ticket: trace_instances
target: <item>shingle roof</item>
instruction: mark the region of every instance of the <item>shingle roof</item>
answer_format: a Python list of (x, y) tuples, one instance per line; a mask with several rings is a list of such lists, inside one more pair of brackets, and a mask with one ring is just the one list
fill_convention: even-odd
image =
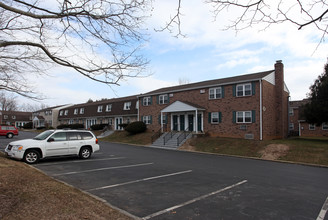
[(204, 88), (209, 87), (215, 85), (221, 85), (237, 83), (241, 82), (252, 81), (256, 80), (261, 79), (273, 72), (274, 72), (274, 70), (270, 70), (268, 71), (260, 72), (258, 73), (248, 74), (232, 77), (210, 80), (194, 83), (169, 87), (157, 89), (147, 93), (143, 94), (142, 94), (138, 97), (141, 97), (149, 95), (161, 94), (170, 92), (188, 90), (198, 88)]

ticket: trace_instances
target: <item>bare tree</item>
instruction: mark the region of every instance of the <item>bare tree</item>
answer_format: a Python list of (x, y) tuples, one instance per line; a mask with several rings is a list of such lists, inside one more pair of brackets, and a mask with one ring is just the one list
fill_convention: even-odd
[(16, 111), (18, 107), (17, 106), (16, 98), (18, 98), (12, 94), (8, 94), (2, 91), (1, 93), (0, 91), (0, 110), (3, 111)]
[(26, 82), (26, 74), (43, 74), (54, 65), (70, 68), (92, 80), (110, 85), (118, 85), (123, 78), (140, 76), (149, 62), (138, 53), (145, 39), (142, 30), (142, 25), (151, 0), (132, 0), (128, 1), (118, 0), (49, 0), (45, 1), (37, 0), (1, 0), (0, 5), (0, 90), (7, 90), (31, 98), (41, 98), (35, 92), (33, 86)]
[[(325, 0), (279, 0), (275, 1), (271, 0), (250, 0), (246, 1), (242, 0), (205, 0), (205, 3), (210, 4), (213, 8), (214, 17), (216, 18), (223, 13), (228, 12), (233, 12), (237, 15), (233, 18), (229, 17), (228, 18), (231, 23), (226, 29), (231, 29), (238, 31), (255, 26), (260, 24), (264, 25), (262, 29), (265, 29), (269, 27), (273, 24), (280, 24), (286, 22), (294, 24), (299, 30), (304, 28), (307, 26), (314, 26), (321, 35), (320, 43), (325, 39), (328, 33), (328, 2)], [(167, 30), (172, 31), (173, 27), (177, 29), (177, 35), (182, 35), (181, 26), (183, 25), (181, 22), (182, 0), (177, 0), (177, 8), (176, 12), (167, 23), (160, 31)]]

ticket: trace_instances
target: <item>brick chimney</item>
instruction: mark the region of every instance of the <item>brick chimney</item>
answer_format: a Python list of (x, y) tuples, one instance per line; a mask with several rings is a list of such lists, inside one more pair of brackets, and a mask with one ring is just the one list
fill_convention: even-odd
[(289, 94), (284, 90), (285, 86), (284, 81), (284, 66), (281, 60), (277, 60), (274, 66), (275, 68), (275, 90), (276, 96), (275, 100), (276, 108), (276, 134), (277, 138), (286, 138), (288, 133), (288, 98)]

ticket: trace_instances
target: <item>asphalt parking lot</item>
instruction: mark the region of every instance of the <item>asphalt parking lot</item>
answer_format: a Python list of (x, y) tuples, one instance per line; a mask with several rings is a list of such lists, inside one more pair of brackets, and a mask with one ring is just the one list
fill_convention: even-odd
[[(328, 168), (324, 168), (239, 158), (193, 153), (119, 144), (100, 142), (101, 150), (93, 155), (90, 160), (80, 160), (76, 158), (47, 159), (34, 166), (55, 178), (96, 196), (136, 218), (145, 219), (296, 219), (327, 219), (326, 212), (328, 208)], [(5, 139), (0, 138), (1, 145), (0, 150), (4, 149), (3, 143)]]

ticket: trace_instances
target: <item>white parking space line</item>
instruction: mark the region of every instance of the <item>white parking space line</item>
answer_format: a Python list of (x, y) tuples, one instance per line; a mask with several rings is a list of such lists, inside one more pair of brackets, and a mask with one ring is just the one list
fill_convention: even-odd
[(321, 210), (316, 220), (323, 220), (325, 217), (326, 213), (328, 209), (328, 196), (327, 199), (326, 199), (324, 204), (323, 205)]
[(224, 188), (210, 193), (196, 198), (183, 203), (177, 205), (163, 210), (152, 214), (144, 217), (140, 219), (146, 220), (163, 214), (171, 211), (182, 207), (193, 203), (206, 198), (213, 195), (223, 192), (227, 190), (229, 190), (235, 187), (243, 184), (247, 182), (247, 180), (243, 180), (243, 181), (237, 183)]
[(93, 191), (105, 189), (116, 187), (126, 185), (140, 182), (152, 180), (161, 178), (168, 177), (172, 176), (179, 175), (192, 172), (192, 170), (188, 170), (184, 171), (173, 173), (157, 176), (145, 178), (137, 180), (126, 182), (118, 184), (110, 185), (96, 188), (87, 190), (88, 192)]
[(108, 158), (94, 159), (82, 160), (78, 160), (63, 162), (53, 162), (53, 163), (51, 162), (43, 164), (44, 163), (38, 164), (34, 165), (36, 166), (47, 166), (59, 164), (63, 164), (78, 163), (89, 162), (96, 161), (111, 160), (115, 160), (124, 159), (127, 157), (115, 157), (117, 158), (110, 157), (112, 158)]
[(140, 164), (136, 164), (120, 166), (113, 167), (109, 167), (94, 169), (81, 171), (71, 172), (56, 174), (55, 174), (51, 176), (56, 176), (69, 175), (82, 173), (93, 172), (107, 170), (117, 169), (128, 168), (141, 166), (145, 166), (155, 164), (153, 163), (144, 163)]

